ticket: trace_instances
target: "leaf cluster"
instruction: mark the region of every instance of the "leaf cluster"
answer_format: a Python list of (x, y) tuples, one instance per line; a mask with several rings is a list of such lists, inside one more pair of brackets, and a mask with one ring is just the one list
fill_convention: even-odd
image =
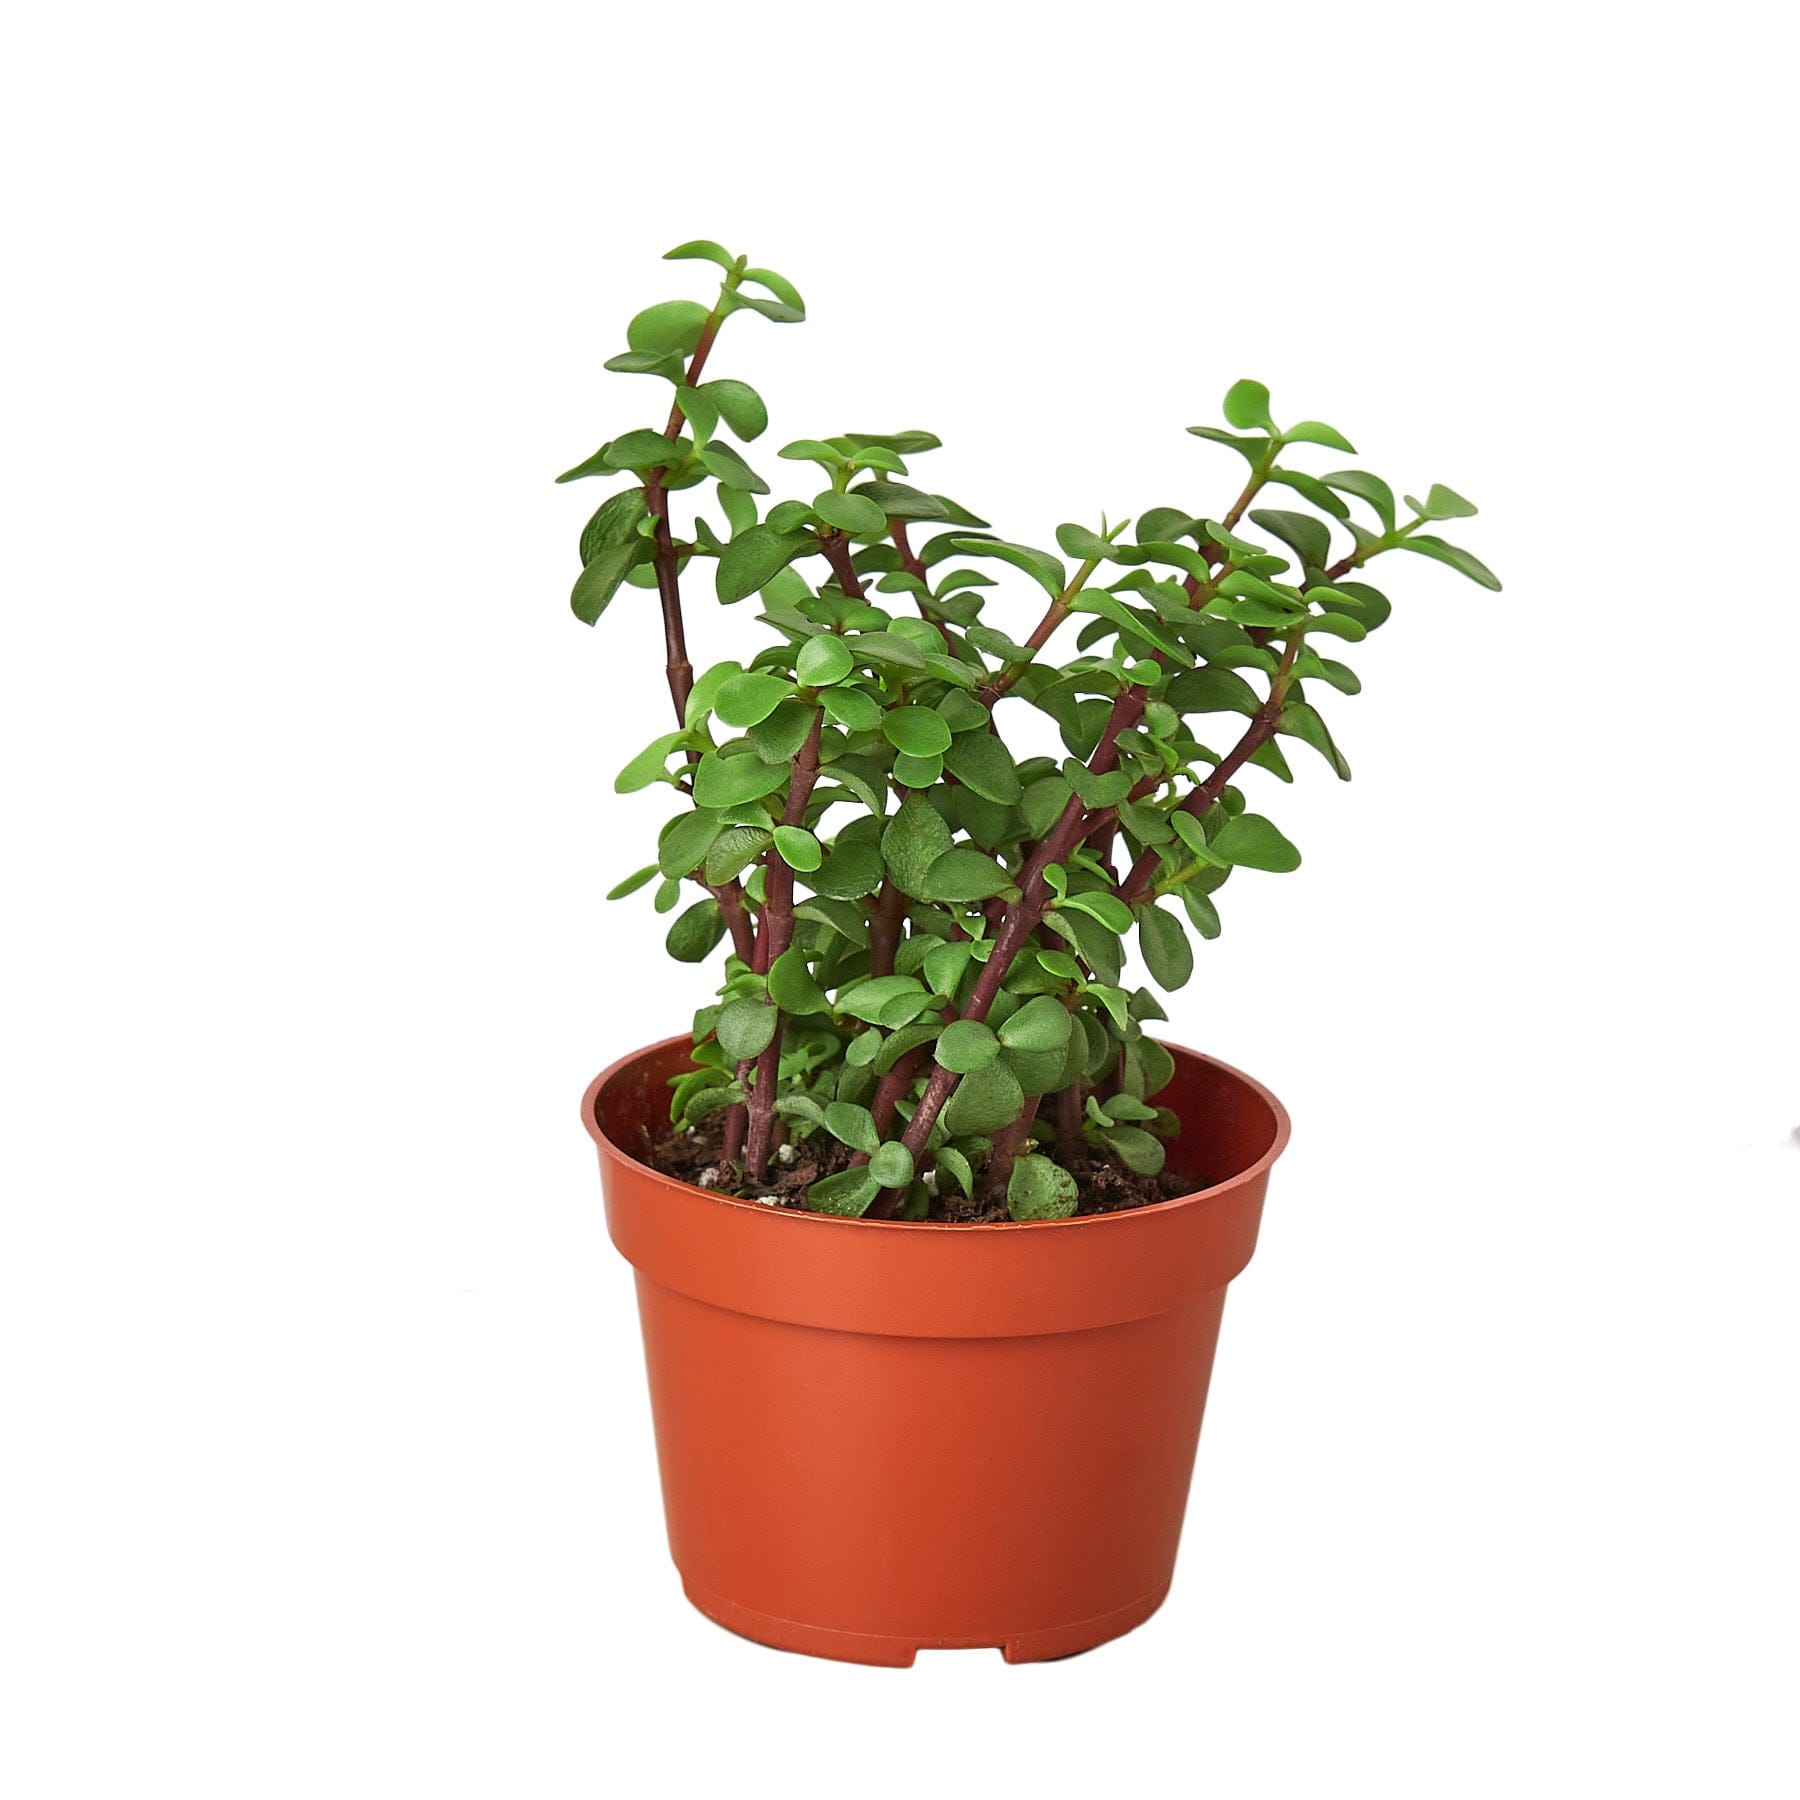
[[(762, 456), (769, 409), (748, 383), (709, 372), (719, 327), (739, 311), (794, 324), (805, 308), (791, 282), (707, 241), (669, 253), (722, 271), (714, 300), (664, 300), (636, 314), (608, 368), (667, 385), (668, 421), (628, 426), (558, 479), (619, 482), (584, 526), (572, 610), (591, 625), (627, 587), (659, 588), (666, 618), (694, 593), (756, 606), (767, 642), (748, 662), (715, 661), (684, 686), (669, 644), (679, 718), (618, 772), (617, 791), (665, 790), (670, 808), (651, 859), (610, 896), (653, 886), (672, 958), (701, 963), (726, 945), (718, 994), (693, 1019), (694, 1067), (673, 1085), (670, 1118), (682, 1127), (725, 1112), (727, 1147), (758, 1181), (779, 1141), (827, 1133), (854, 1153), (852, 1166), (812, 1187), (807, 1204), (837, 1214), (913, 1218), (1003, 1209), (1016, 1220), (1067, 1217), (1079, 1202), (1069, 1163), (1099, 1154), (1147, 1176), (1160, 1171), (1176, 1121), (1155, 1103), (1173, 1062), (1147, 1029), (1196, 971), (1195, 942), (1220, 934), (1219, 894), (1237, 872), (1288, 873), (1301, 854), (1239, 778), (1291, 782), (1296, 745), (1347, 781), (1351, 767), (1327, 718), (1361, 686), (1344, 653), (1387, 623), (1392, 606), (1367, 566), (1392, 551), (1423, 556), (1495, 591), (1492, 571), (1435, 529), (1476, 509), (1443, 484), (1403, 499), (1325, 422), (1277, 423), (1266, 387), (1244, 379), (1225, 394), (1221, 424), (1188, 428), (1244, 465), (1216, 512), (1156, 504), (1119, 523), (1060, 524), (1051, 548), (1002, 536), (918, 468), (940, 440), (922, 429), (798, 438)], [(1016, 755), (1008, 726), (1031, 713), (1048, 722), (1061, 753)], [(676, 530), (672, 494), (691, 516)]]

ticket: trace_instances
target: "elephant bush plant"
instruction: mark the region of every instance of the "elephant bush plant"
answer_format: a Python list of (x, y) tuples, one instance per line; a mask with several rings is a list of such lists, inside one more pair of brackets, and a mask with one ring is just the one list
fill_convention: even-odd
[[(1399, 505), (1385, 480), (1357, 468), (1308, 473), (1296, 455), (1355, 454), (1342, 433), (1316, 420), (1278, 426), (1265, 386), (1242, 379), (1225, 394), (1222, 426), (1189, 427), (1246, 465), (1236, 497), (1215, 514), (1156, 504), (1127, 522), (1059, 525), (1055, 552), (998, 536), (975, 512), (919, 483), (913, 465), (940, 442), (924, 430), (802, 438), (776, 452), (801, 495), (777, 500), (740, 450), (765, 432), (767, 408), (747, 383), (711, 372), (720, 328), (739, 312), (791, 324), (805, 317), (800, 295), (784, 277), (702, 240), (668, 254), (719, 266), (716, 299), (664, 301), (637, 314), (609, 368), (669, 385), (667, 416), (624, 430), (560, 478), (623, 481), (584, 527), (572, 609), (590, 625), (622, 594), (655, 591), (662, 615), (675, 727), (636, 754), (616, 779), (619, 792), (665, 786), (674, 805), (651, 862), (613, 889), (615, 899), (654, 882), (672, 957), (698, 963), (726, 946), (718, 998), (693, 1019), (693, 1068), (672, 1087), (671, 1127), (717, 1133), (720, 1185), (756, 1195), (809, 1139), (822, 1172), (801, 1197), (813, 1210), (874, 1218), (1066, 1218), (1083, 1205), (1083, 1174), (1104, 1165), (1155, 1178), (1177, 1121), (1154, 1103), (1173, 1062), (1145, 1025), (1166, 1016), (1151, 991), (1125, 976), (1133, 956), (1164, 991), (1190, 980), (1194, 936), (1219, 935), (1218, 895), (1235, 870), (1291, 871), (1300, 853), (1235, 784), (1247, 769), (1286, 783), (1297, 744), (1347, 781), (1351, 771), (1318, 704), (1360, 687), (1336, 651), (1382, 626), (1390, 603), (1364, 576), (1371, 562), (1396, 550), (1431, 558), (1494, 590), (1493, 573), (1434, 529), (1477, 510), (1444, 485)], [(751, 660), (691, 668), (684, 603), (708, 587), (726, 605), (755, 600), (770, 640)], [(1008, 721), (1036, 711), (1055, 726), (1064, 755), (1014, 755)]]

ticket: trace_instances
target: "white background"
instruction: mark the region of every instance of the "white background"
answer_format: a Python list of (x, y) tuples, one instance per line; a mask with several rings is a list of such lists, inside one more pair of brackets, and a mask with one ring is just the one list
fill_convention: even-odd
[[(1548, 7), (39, 7), (11, 27), (0, 128), (6, 135), (5, 1009), (0, 1782), (12, 1796), (569, 1796), (614, 1793), (1776, 1796), (1795, 1792), (1795, 1270), (1800, 1241), (1796, 976), (1791, 101), (1768, 7)], [(1299, 876), (1235, 880), (1171, 1030), (1265, 1077), (1297, 1119), (1256, 1262), (1232, 1294), (1177, 1588), (1152, 1624), (1086, 1659), (1013, 1670), (991, 1652), (929, 1655), (908, 1675), (779, 1657), (692, 1614), (665, 1558), (628, 1273), (607, 1244), (577, 1097), (603, 1062), (682, 1026), (707, 977), (666, 963), (648, 900), (599, 900), (654, 842), (656, 798), (613, 799), (615, 768), (665, 723), (654, 610), (629, 593), (592, 634), (565, 607), (590, 489), (549, 478), (649, 412), (650, 385), (600, 373), (640, 305), (708, 286), (660, 251), (699, 234), (789, 273), (811, 306), (803, 329), (734, 319), (714, 362), (771, 397), (768, 440), (921, 425), (945, 437), (930, 477), (1017, 537), (1169, 502), (1216, 512), (1238, 484), (1232, 458), (1183, 434), (1240, 374), (1269, 382), (1279, 416), (1331, 419), (1400, 487), (1446, 480), (1484, 508), (1455, 532), (1507, 578), (1495, 598), (1416, 558), (1390, 575), (1397, 619), (1355, 657), (1368, 689), (1333, 715), (1358, 777), (1262, 795), (1307, 855)], [(748, 617), (693, 606), (697, 662), (744, 643)], [(994, 614), (1022, 628), (1038, 609), (1016, 584)]]

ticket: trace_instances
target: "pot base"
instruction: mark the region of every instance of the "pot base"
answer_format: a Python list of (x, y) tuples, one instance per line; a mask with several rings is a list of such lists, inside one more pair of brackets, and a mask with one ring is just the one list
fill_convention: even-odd
[(723, 1597), (683, 1577), (683, 1589), (691, 1603), (709, 1619), (740, 1636), (771, 1647), (836, 1660), (882, 1667), (910, 1667), (919, 1650), (999, 1648), (1006, 1663), (1017, 1664), (1066, 1658), (1094, 1648), (1139, 1626), (1157, 1610), (1168, 1593), (1168, 1584), (1132, 1604), (1083, 1621), (1005, 1638), (927, 1638), (871, 1635), (811, 1625), (769, 1615)]

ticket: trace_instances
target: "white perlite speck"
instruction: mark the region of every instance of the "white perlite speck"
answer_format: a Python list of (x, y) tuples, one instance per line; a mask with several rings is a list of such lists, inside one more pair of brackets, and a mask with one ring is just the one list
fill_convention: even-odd
[(703, 1188), (710, 1188), (716, 1186), (720, 1179), (720, 1169), (716, 1166), (702, 1169), (696, 1178), (696, 1184)]

